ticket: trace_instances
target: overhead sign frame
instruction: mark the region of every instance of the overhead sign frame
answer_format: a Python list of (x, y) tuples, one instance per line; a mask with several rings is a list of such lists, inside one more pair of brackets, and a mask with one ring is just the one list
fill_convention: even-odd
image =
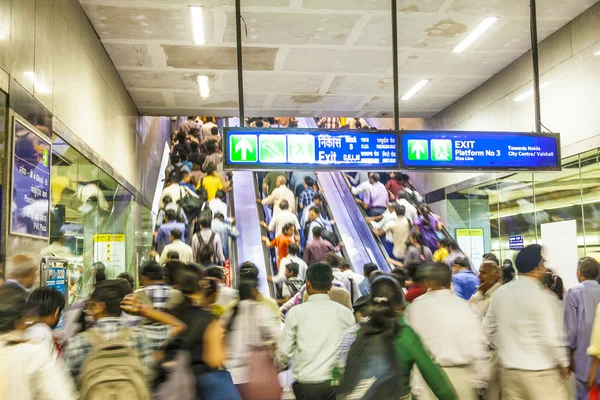
[[(440, 171), (457, 172), (473, 172), (484, 171), (488, 172), (525, 171), (560, 171), (562, 162), (560, 134), (556, 133), (548, 133), (510, 132), (488, 131), (439, 131), (417, 130), (415, 131), (401, 131), (399, 145), (400, 162), (402, 170)], [(450, 141), (452, 137), (476, 135), (480, 136), (491, 135), (498, 135), (498, 140), (503, 140), (507, 143), (506, 135), (514, 135), (530, 137), (538, 137), (553, 138), (556, 142), (556, 165), (550, 167), (546, 166), (506, 167), (501, 167), (493, 165), (481, 166), (441, 166), (437, 167), (431, 163), (439, 162), (439, 160), (431, 160), (429, 165), (417, 165), (405, 162), (404, 146), (406, 137), (427, 136), (436, 135), (441, 137), (437, 141), (442, 142), (446, 142)], [(429, 153), (431, 149), (422, 149)], [(429, 138), (429, 143), (435, 140)], [(409, 145), (410, 138), (406, 144)]]
[[(222, 143), (224, 168), (230, 170), (283, 170), (287, 171), (300, 170), (329, 171), (333, 169), (343, 171), (357, 171), (361, 170), (374, 171), (383, 171), (396, 170), (400, 168), (400, 159), (401, 155), (398, 151), (399, 132), (391, 130), (380, 131), (366, 130), (339, 130), (291, 128), (229, 128), (225, 127)], [(323, 164), (312, 162), (281, 162), (284, 157), (281, 152), (282, 146), (290, 146), (286, 138), (293, 138), (297, 140), (299, 135), (315, 138), (317, 134), (338, 136), (355, 134), (362, 135), (385, 135), (394, 139), (395, 148), (389, 150), (396, 153), (395, 162), (383, 165), (371, 163), (357, 163), (341, 165)], [(236, 134), (245, 135), (256, 135), (256, 141), (249, 145), (257, 150), (255, 154), (250, 152), (249, 146), (243, 143), (231, 143), (235, 147), (241, 146), (237, 152), (245, 152), (247, 161), (238, 160), (233, 163), (230, 159), (230, 153), (229, 149), (231, 136)], [(272, 154), (268, 156), (259, 154), (260, 135), (268, 135), (274, 138), (281, 136), (281, 140), (274, 140)], [(266, 163), (261, 166), (261, 162)]]

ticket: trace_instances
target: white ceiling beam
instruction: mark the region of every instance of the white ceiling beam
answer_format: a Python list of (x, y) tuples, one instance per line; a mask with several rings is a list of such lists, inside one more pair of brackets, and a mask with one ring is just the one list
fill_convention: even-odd
[[(359, 104), (355, 107), (354, 111), (358, 111), (362, 110), (364, 106), (370, 102), (376, 96), (370, 95), (366, 96), (364, 96), (364, 97)], [(389, 96), (392, 98), (393, 98), (393, 96)]]
[(326, 76), (321, 85), (319, 91), (319, 95), (325, 95), (329, 92), (331, 85), (332, 84), (334, 80), (336, 75), (335, 74), (331, 74)]
[(270, 109), (275, 98), (275, 94), (273, 93), (269, 93), (265, 98), (262, 105), (262, 109)]
[(163, 97), (168, 108), (177, 108), (174, 98), (174, 92), (172, 91), (163, 91), (161, 92), (163, 96)]
[(290, 48), (286, 46), (281, 46), (283, 47), (280, 47), (276, 55), (274, 63), (274, 70), (275, 72), (279, 72), (283, 71), (284, 64), (288, 54), (289, 54), (290, 50)]
[(372, 15), (365, 14), (357, 21), (353, 27), (351, 32), (346, 41), (344, 45), (345, 48), (350, 48), (356, 44), (364, 32), (366, 27), (369, 23), (371, 19)]
[(441, 13), (446, 13), (446, 12), (455, 1), (456, 0), (445, 0), (441, 7), (438, 9), (438, 13), (443, 14)]

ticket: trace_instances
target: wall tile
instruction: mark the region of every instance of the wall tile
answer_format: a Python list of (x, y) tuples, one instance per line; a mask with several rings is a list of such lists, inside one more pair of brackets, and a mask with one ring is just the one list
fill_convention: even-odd
[(9, 71), (12, 77), (30, 92), (33, 93), (33, 81), (30, 76), (25, 72), (34, 72), (34, 39), (35, 25), (31, 22), (35, 20), (35, 0), (19, 0), (12, 2), (11, 30), (10, 59), (10, 67)]
[(34, 95), (45, 107), (52, 111), (53, 105), (54, 58), (55, 51), (54, 44), (54, 0), (38, 0), (36, 2), (35, 35), (34, 68), (37, 85), (34, 89)]
[(10, 66), (9, 63), (10, 48), (11, 28), (11, 0), (0, 0), (0, 68), (4, 69), (5, 71), (9, 71)]

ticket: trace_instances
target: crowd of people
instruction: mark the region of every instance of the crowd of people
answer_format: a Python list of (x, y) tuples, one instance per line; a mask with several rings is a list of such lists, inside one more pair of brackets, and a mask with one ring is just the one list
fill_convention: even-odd
[[(34, 258), (20, 253), (8, 258), (6, 281), (0, 287), (0, 399), (80, 399), (277, 400), (283, 396), (278, 373), (291, 370), (293, 395), (299, 400), (360, 399), (523, 400), (586, 398), (600, 381), (600, 262), (584, 256), (576, 267), (579, 284), (565, 291), (560, 276), (546, 269), (541, 245), (529, 245), (503, 264), (492, 252), (477, 267), (445, 233), (443, 225), (402, 173), (359, 173), (347, 176), (358, 204), (366, 211), (366, 221), (387, 250), (389, 266), (366, 264), (358, 274), (343, 249), (314, 172), (271, 172), (258, 176), (263, 195), (256, 201), (265, 207), (264, 246), (274, 249), (272, 271), (261, 271), (249, 261), (238, 266), (238, 289), (229, 288), (222, 266), (228, 255), (228, 238), (237, 236), (234, 216), (228, 215), (226, 196), (232, 180), (219, 169), (221, 137), (216, 121), (188, 118), (176, 131), (155, 236), (156, 247), (149, 261), (140, 266), (137, 279), (125, 273), (111, 281), (98, 266), (93, 290), (81, 303), (67, 309), (63, 293), (49, 287), (34, 288), (40, 270)], [(258, 289), (261, 272), (277, 287), (275, 300), (262, 294)], [(248, 122), (258, 128), (271, 122), (255, 118)], [(321, 125), (338, 124), (325, 119)]]

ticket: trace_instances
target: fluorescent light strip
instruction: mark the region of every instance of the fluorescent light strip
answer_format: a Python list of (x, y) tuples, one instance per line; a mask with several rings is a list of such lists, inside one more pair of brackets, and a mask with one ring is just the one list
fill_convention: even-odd
[[(531, 89), (526, 92), (520, 95), (513, 99), (514, 102), (519, 102), (524, 100), (534, 95), (534, 91), (535, 90)], [(540, 87), (540, 91), (545, 89), (549, 84), (549, 82), (544, 82)]]
[(209, 80), (208, 76), (200, 75), (198, 77), (197, 75), (197, 80), (199, 88), (199, 92), (202, 99), (206, 99), (206, 98), (210, 97), (210, 93)]
[(193, 29), (194, 43), (198, 45), (202, 45), (206, 44), (205, 27), (205, 8), (201, 6), (189, 6), (190, 11), (192, 28)]
[(41, 94), (47, 94), (51, 93), (51, 91), (43, 85), (38, 82), (36, 78), (34, 73), (30, 71), (29, 71), (22, 73), (27, 77), (34, 83), (34, 87), (37, 92)]
[(404, 101), (408, 100), (416, 94), (421, 89), (430, 82), (428, 81), (430, 80), (421, 80), (416, 84), (405, 94), (400, 99)]
[(469, 47), (484, 33), (499, 19), (496, 17), (486, 17), (474, 30), (453, 49), (452, 52), (457, 53), (461, 53)]

